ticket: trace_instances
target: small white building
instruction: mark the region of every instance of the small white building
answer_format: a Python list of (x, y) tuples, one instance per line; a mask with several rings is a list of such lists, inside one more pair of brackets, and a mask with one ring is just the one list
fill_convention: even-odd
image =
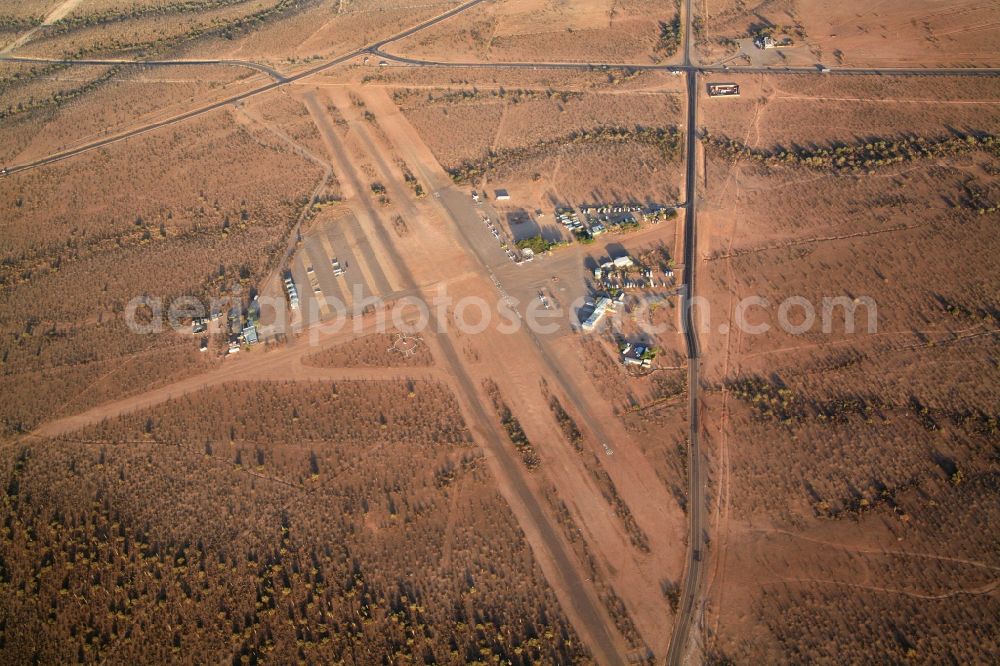
[(506, 201), (510, 200), (510, 196), (507, 190), (503, 189), (497, 189), (495, 192), (495, 199), (498, 201)]
[(776, 45), (774, 39), (769, 35), (762, 35), (764, 36), (759, 36), (754, 39), (755, 46), (759, 49), (773, 49)]
[(582, 324), (583, 330), (590, 332), (595, 329), (597, 325), (609, 309), (614, 310), (614, 304), (609, 298), (603, 297), (599, 297), (595, 303), (594, 310)]
[(623, 365), (631, 366), (637, 366), (648, 367), (652, 364), (644, 357), (647, 347), (642, 345), (638, 345), (626, 344), (621, 353)]
[(634, 265), (633, 259), (627, 255), (615, 258), (613, 261), (615, 268), (621, 268), (630, 267)]

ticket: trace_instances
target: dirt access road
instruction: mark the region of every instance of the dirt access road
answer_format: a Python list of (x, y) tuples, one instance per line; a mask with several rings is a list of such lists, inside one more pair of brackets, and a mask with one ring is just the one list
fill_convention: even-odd
[(83, 0), (65, 0), (54, 9), (43, 19), (42, 23), (27, 31), (1, 49), (0, 54), (6, 54), (22, 46), (29, 41), (40, 30), (44, 27), (48, 26), (65, 17), (75, 9)]
[[(172, 399), (210, 387), (230, 382), (259, 380), (265, 381), (378, 380), (406, 378), (448, 381), (448, 376), (436, 368), (320, 368), (304, 364), (305, 357), (377, 330), (377, 320), (373, 315), (348, 322), (341, 331), (334, 334), (320, 328), (314, 331), (303, 331), (296, 343), (269, 350), (259, 349), (225, 358), (219, 367), (155, 389), (100, 405), (82, 412), (54, 419), (42, 424), (27, 436), (31, 437), (57, 437), (96, 423), (138, 410), (152, 407)], [(312, 336), (316, 343), (306, 343)], [(192, 338), (192, 349), (196, 341)]]

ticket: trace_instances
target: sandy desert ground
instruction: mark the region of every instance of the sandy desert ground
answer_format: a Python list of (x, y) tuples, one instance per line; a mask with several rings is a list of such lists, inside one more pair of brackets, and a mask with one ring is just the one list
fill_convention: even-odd
[[(987, 3), (968, 0), (947, 3), (894, 1), (878, 3), (847, 2), (831, 4), (815, 0), (797, 0), (763, 1), (724, 0), (720, 2), (695, 2), (695, 37), (700, 57), (704, 63), (726, 61), (776, 65), (824, 62), (839, 65), (891, 67), (986, 66), (995, 64), (995, 56), (1000, 45), (993, 8)], [(790, 46), (764, 52), (753, 47), (752, 38), (761, 32), (773, 34), (777, 42), (787, 37), (792, 41)]]
[[(653, 2), (481, 0), (404, 5), (378, 0), (0, 1), (0, 488), (0, 659), (13, 663), (164, 661), (351, 663), (976, 663), (995, 661), (997, 646), (998, 327), (996, 218), (1000, 210), (1000, 78), (996, 8), (986, 3)], [(614, 304), (593, 333), (583, 323), (604, 295)], [(788, 49), (756, 49), (753, 34), (793, 39)], [(712, 84), (738, 84), (739, 96), (709, 96)]]
[[(979, 659), (998, 650), (993, 638), (997, 563), (988, 534), (995, 519), (996, 437), (997, 330), (992, 225), (971, 193), (996, 191), (996, 154), (987, 149), (887, 164), (858, 171), (762, 163), (706, 145), (703, 174), (707, 199), (702, 211), (708, 232), (700, 246), (711, 313), (705, 329), (707, 437), (711, 442), (717, 558), (710, 567), (705, 637), (708, 653), (723, 661), (864, 659), (872, 653), (899, 660)], [(745, 83), (751, 95), (735, 100), (710, 100), (703, 107), (705, 128), (761, 151), (809, 151), (897, 137), (947, 137), (958, 131), (995, 132), (997, 99), (989, 84), (971, 91), (945, 79), (917, 86), (910, 80), (879, 82), (878, 92), (847, 93), (843, 82), (760, 79)], [(780, 330), (777, 306), (791, 296), (815, 303), (835, 294), (873, 298), (876, 330), (869, 330), (861, 308), (852, 334), (844, 317), (831, 317), (829, 334), (820, 320), (796, 335)], [(726, 327), (739, 301), (748, 296), (767, 298), (771, 308), (755, 307), (748, 321), (773, 327), (760, 335)], [(794, 326), (805, 325), (801, 305), (787, 318)], [(805, 114), (799, 103), (811, 99)]]

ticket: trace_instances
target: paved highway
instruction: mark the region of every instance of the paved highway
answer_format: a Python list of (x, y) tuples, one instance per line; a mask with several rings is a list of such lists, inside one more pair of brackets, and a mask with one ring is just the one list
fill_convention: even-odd
[(699, 422), (698, 401), (700, 358), (700, 350), (694, 325), (691, 300), (695, 294), (696, 249), (697, 177), (697, 132), (698, 71), (691, 66), (690, 57), (692, 16), (691, 11), (691, 0), (686, 0), (683, 56), (687, 79), (687, 103), (685, 165), (685, 198), (687, 205), (685, 213), (683, 287), (681, 309), (682, 322), (688, 353), (689, 436), (688, 457), (689, 486), (687, 503), (689, 527), (685, 574), (681, 587), (681, 593), (666, 660), (668, 666), (675, 666), (682, 663), (699, 601), (704, 557), (704, 530), (705, 490), (701, 472), (701, 457), (699, 445)]
[(441, 61), (406, 57), (385, 52), (379, 47), (370, 47), (368, 52), (385, 60), (405, 65), (450, 68), (495, 69), (560, 69), (582, 71), (622, 70), (633, 71), (665, 71), (681, 74), (692, 71), (700, 73), (721, 73), (744, 74), (762, 73), (773, 74), (807, 74), (856, 75), (972, 76), (1000, 76), (1000, 68), (892, 68), (826, 67), (821, 69), (821, 65), (792, 67), (736, 66), (721, 65), (665, 64), (594, 63), (580, 62), (505, 62)]
[(705, 492), (701, 471), (701, 457), (699, 445), (699, 423), (698, 402), (700, 351), (690, 300), (695, 295), (695, 272), (697, 259), (696, 196), (698, 72), (691, 70), (687, 72), (687, 89), (688, 105), (685, 154), (686, 166), (685, 182), (687, 207), (685, 217), (683, 258), (684, 262), (681, 316), (688, 354), (689, 439), (688, 455), (689, 487), (687, 505), (689, 525), (688, 549), (680, 600), (667, 655), (667, 664), (672, 666), (682, 662), (699, 596), (703, 568)]
[(288, 79), (278, 71), (266, 65), (250, 61), (221, 59), (195, 59), (161, 60), (98, 59), (64, 59), (0, 55), (0, 61), (34, 64), (48, 64), (106, 66), (190, 66), (219, 65), (238, 66), (253, 69), (268, 74), (276, 81), (283, 82)]

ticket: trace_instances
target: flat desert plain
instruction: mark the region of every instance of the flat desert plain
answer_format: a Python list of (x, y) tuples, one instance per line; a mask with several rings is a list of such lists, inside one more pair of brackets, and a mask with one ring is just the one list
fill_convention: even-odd
[(1000, 15), (990, 3), (884, 3), (481, 0), (404, 4), (373, 0), (37, 0), (0, 3), (0, 662), (49, 664), (106, 662), (531, 664), (990, 663), (997, 661), (1000, 366), (996, 220), (1000, 210)]

